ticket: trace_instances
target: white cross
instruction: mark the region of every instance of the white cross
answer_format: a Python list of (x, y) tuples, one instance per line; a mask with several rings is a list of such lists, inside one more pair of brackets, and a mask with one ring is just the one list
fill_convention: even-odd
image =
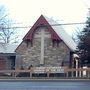
[(40, 64), (44, 64), (44, 42), (45, 38), (49, 38), (51, 36), (47, 34), (46, 36), (45, 32), (46, 28), (43, 27), (38, 29), (40, 31), (40, 35), (37, 35), (36, 33), (35, 38), (41, 37), (41, 55)]

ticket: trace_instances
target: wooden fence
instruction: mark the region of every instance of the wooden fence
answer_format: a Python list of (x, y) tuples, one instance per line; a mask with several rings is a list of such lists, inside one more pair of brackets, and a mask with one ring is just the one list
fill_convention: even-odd
[(34, 67), (29, 70), (0, 70), (0, 77), (16, 77), (14, 78), (20, 77), (24, 77), (35, 78), (39, 77), (38, 78), (42, 77), (47, 78), (52, 78), (50, 77), (57, 78), (86, 78), (90, 79), (90, 68), (82, 69), (84, 68), (77, 68), (79, 69), (71, 68), (73, 69), (67, 68), (57, 68), (53, 67), (55, 68), (50, 67), (40, 68), (42, 67), (38, 68), (40, 67)]

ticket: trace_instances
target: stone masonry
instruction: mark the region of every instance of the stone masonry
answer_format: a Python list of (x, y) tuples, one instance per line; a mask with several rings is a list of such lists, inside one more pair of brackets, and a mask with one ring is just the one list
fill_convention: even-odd
[[(30, 42), (29, 42), (27, 47), (27, 43), (24, 41), (22, 41), (22, 42), (18, 48), (17, 48), (16, 52), (17, 56), (16, 57), (16, 68), (20, 68), (22, 66), (25, 68), (27, 68), (31, 65), (36, 66), (42, 66), (40, 65), (41, 53), (41, 36), (40, 38), (41, 34), (41, 29), (38, 28), (34, 33), (33, 38), (33, 45), (32, 47)], [(62, 61), (64, 66), (69, 66), (70, 54), (70, 50), (64, 42), (62, 40), (59, 44), (59, 46), (55, 45), (53, 48), (53, 43), (51, 39), (51, 33), (50, 33), (46, 28), (42, 30), (45, 30), (45, 35), (48, 35), (48, 37), (45, 37), (44, 40), (44, 62), (43, 66), (60, 66), (62, 65)]]

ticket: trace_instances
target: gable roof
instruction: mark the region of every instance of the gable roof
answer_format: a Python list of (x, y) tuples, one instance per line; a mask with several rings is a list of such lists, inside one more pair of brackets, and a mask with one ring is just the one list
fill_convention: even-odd
[(77, 47), (76, 43), (74, 41), (66, 32), (61, 25), (55, 26), (55, 24), (59, 24), (57, 22), (53, 20), (46, 17), (45, 18), (49, 23), (52, 27), (53, 29), (64, 42), (72, 51), (75, 51)]
[(27, 33), (23, 39), (24, 40), (32, 40), (34, 32), (35, 32), (36, 28), (41, 27), (39, 26), (43, 27), (41, 26), (47, 26), (48, 30), (48, 32), (49, 30), (51, 34), (51, 38), (55, 40), (56, 39), (57, 40), (61, 40), (59, 36), (57, 34), (53, 29), (46, 19), (45, 19), (43, 15), (42, 14), (39, 18), (31, 28), (28, 33)]
[(51, 33), (51, 38), (59, 40), (61, 40), (59, 39), (63, 40), (64, 43), (69, 47), (71, 51), (75, 51), (76, 49), (76, 44), (73, 40), (65, 31), (62, 27), (61, 25), (55, 26), (55, 24), (59, 24), (57, 22), (53, 20), (43, 16), (42, 14), (39, 18), (31, 28), (28, 32), (23, 39), (24, 40), (29, 40), (27, 39), (32, 40), (32, 37), (34, 32), (38, 26), (43, 26), (41, 25), (47, 26)]

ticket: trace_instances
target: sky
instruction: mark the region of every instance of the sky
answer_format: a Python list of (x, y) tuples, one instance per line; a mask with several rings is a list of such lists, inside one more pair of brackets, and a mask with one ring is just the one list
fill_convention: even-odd
[[(38, 18), (41, 14), (42, 14), (50, 18), (52, 18), (60, 23), (74, 23), (85, 22), (86, 20), (86, 18), (88, 14), (88, 9), (90, 4), (90, 0), (0, 0), (0, 5), (4, 5), (7, 10), (9, 14), (9, 17), (17, 23), (19, 23), (15, 26), (21, 26), (19, 25), (28, 26), (32, 26), (34, 23)], [(73, 32), (77, 29), (82, 27), (82, 25), (66, 25), (68, 26), (63, 26), (68, 34), (72, 35)], [(21, 30), (23, 31), (22, 33), (23, 35), (29, 30), (28, 28)]]

